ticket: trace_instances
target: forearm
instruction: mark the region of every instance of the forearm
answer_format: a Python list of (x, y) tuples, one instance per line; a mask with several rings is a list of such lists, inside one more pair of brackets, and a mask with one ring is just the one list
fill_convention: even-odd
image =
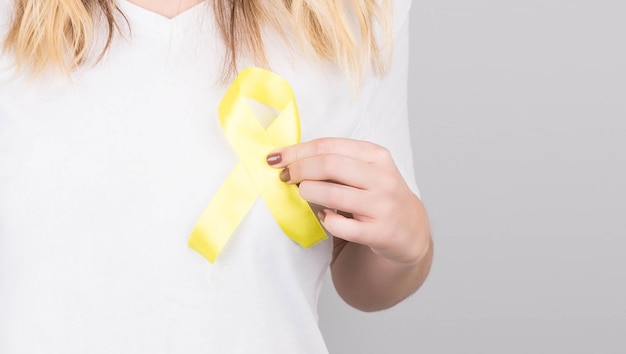
[(388, 308), (398, 303), (416, 291), (426, 279), (431, 266), (433, 255), (433, 244), (427, 224), (427, 220), (424, 216), (425, 224), (415, 236), (415, 240), (420, 243), (421, 253), (411, 262), (397, 262), (375, 254), (369, 246), (338, 240), (335, 248), (336, 254), (331, 266), (333, 282), (340, 296), (350, 305), (363, 311), (375, 311)]

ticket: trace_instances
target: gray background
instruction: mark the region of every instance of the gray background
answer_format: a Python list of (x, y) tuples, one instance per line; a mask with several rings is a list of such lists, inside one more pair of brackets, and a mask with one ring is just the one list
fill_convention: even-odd
[(330, 353), (626, 353), (626, 159), (626, 0), (415, 0), (412, 9), (410, 95), (417, 181), (431, 220), (436, 247), (434, 267), (424, 287), (409, 300), (390, 310), (372, 314), (359, 313), (341, 302), (330, 285), (322, 294), (321, 323)]

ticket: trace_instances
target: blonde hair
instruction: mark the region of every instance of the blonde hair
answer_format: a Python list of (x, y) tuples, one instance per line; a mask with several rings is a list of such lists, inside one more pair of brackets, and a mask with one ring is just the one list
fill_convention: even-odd
[[(369, 65), (375, 74), (383, 75), (391, 52), (391, 0), (213, 0), (214, 11), (219, 30), (226, 47), (224, 78), (229, 77), (237, 71), (237, 58), (242, 53), (250, 54), (257, 65), (267, 67), (268, 63), (263, 44), (262, 29), (268, 25), (287, 39), (286, 33), (295, 33), (297, 42), (304, 50), (311, 51), (317, 59), (329, 61), (337, 65), (356, 81), (360, 81)], [(19, 72), (25, 71), (37, 75), (49, 69), (55, 69), (67, 73), (85, 62), (94, 41), (94, 31), (99, 19), (104, 18), (108, 31), (98, 62), (110, 46), (116, 31), (121, 33), (120, 20), (126, 20), (114, 0), (14, 0), (14, 14), (2, 48), (14, 56), (14, 62)]]

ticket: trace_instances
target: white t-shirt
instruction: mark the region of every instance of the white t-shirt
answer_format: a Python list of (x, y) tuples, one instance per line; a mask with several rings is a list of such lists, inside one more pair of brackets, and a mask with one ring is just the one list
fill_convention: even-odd
[[(317, 299), (331, 259), (331, 239), (305, 250), (283, 234), (260, 198), (213, 265), (187, 246), (187, 240), (201, 212), (238, 160), (222, 133), (215, 110), (227, 86), (218, 82), (224, 49), (213, 22), (211, 6), (204, 3), (170, 20), (121, 0), (120, 5), (131, 25), (132, 36), (116, 37), (109, 52), (98, 65), (78, 68), (70, 80), (42, 79), (30, 83), (21, 77), (11, 80), (10, 57), (0, 56), (0, 354), (140, 353), (322, 353), (327, 351), (317, 323)], [(406, 89), (408, 54), (408, 0), (395, 2), (396, 47), (392, 72), (383, 79), (368, 79), (358, 98), (335, 68), (308, 63), (271, 35), (266, 42), (272, 70), (288, 80), (294, 89), (301, 118), (303, 141), (320, 137), (335, 136), (374, 141), (388, 148), (412, 189), (417, 193), (413, 172), (407, 120)], [(0, 0), (0, 24), (3, 36), (11, 9), (8, 0)]]

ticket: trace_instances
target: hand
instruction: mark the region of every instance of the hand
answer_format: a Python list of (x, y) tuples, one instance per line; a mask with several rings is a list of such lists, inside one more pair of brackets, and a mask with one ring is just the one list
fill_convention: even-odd
[(410, 263), (419, 262), (426, 252), (430, 237), (425, 212), (420, 200), (408, 187), (397, 168), (390, 154), (385, 148), (369, 142), (340, 138), (323, 138), (275, 150), (268, 155), (267, 162), (274, 168), (284, 168), (280, 175), (281, 181), (292, 184), (299, 184), (299, 192), (303, 199), (323, 207), (318, 216), (324, 227), (336, 237), (352, 242), (368, 246), (376, 255), (401, 263)]

